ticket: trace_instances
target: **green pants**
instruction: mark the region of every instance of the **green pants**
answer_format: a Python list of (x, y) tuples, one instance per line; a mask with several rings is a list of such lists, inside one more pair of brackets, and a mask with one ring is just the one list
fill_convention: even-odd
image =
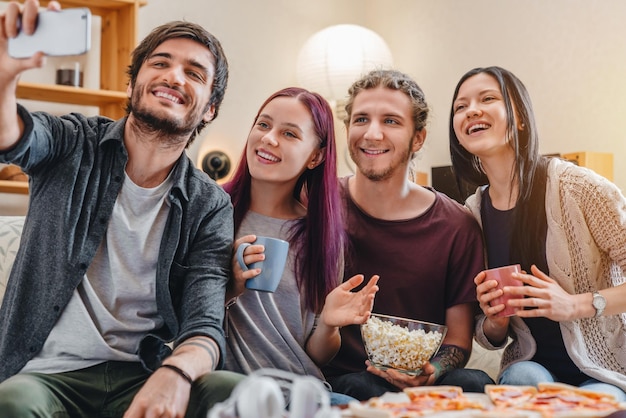
[[(80, 370), (54, 374), (28, 373), (18, 374), (0, 383), (0, 415), (4, 418), (50, 417), (57, 418), (121, 418), (137, 393), (150, 375), (139, 363), (116, 362), (111, 361)], [(212, 406), (227, 399), (235, 385), (246, 376), (226, 371), (215, 371), (196, 380), (192, 386), (186, 418), (206, 417), (207, 413)]]

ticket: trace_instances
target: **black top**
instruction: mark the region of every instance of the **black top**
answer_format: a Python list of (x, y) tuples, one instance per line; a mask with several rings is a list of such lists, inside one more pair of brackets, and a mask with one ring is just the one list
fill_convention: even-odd
[[(588, 379), (572, 361), (567, 353), (560, 330), (559, 323), (544, 317), (524, 318), (524, 322), (528, 326), (537, 345), (537, 351), (532, 360), (542, 365), (554, 375), (558, 381), (574, 385), (578, 385)], [(511, 238), (514, 221), (514, 209), (502, 211), (493, 207), (487, 188), (482, 195), (481, 216), (488, 258), (488, 268), (495, 268), (512, 264), (518, 264), (521, 257), (516, 254), (511, 254)], [(543, 273), (550, 275), (545, 254), (545, 238), (536, 245), (542, 245), (544, 257), (534, 263)], [(529, 272), (531, 267), (522, 265), (522, 269)]]

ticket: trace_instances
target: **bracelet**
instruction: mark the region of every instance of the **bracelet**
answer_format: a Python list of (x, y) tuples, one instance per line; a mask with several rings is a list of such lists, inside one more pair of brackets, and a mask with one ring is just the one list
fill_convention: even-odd
[(160, 368), (167, 368), (175, 372), (184, 379), (191, 385), (193, 384), (193, 379), (184, 371), (178, 367), (170, 364), (161, 364)]

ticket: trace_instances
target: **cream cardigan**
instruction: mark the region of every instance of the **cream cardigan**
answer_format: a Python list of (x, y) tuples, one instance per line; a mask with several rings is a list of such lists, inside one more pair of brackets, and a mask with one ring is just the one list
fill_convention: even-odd
[[(615, 185), (592, 171), (558, 159), (554, 159), (549, 164), (546, 191), (547, 234), (546, 254), (550, 275), (570, 294), (580, 294), (619, 285), (626, 282), (623, 273), (626, 269), (626, 199)], [(565, 346), (571, 358), (583, 373), (600, 381), (612, 384), (626, 391), (626, 313), (616, 315), (581, 319), (559, 323)], [(519, 317), (511, 317), (509, 334), (513, 341), (504, 350), (500, 371), (515, 362), (531, 359), (536, 351), (536, 344), (524, 322)], [(482, 314), (477, 317), (475, 335), (476, 341), (486, 349), (499, 349), (490, 343), (483, 332), (483, 323), (486, 317)], [(481, 224), (480, 205), (484, 186), (466, 200), (466, 205)]]

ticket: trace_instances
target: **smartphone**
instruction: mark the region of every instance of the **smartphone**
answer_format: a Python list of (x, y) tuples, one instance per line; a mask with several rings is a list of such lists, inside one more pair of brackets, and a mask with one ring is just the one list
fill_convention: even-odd
[(40, 51), (49, 56), (58, 56), (79, 55), (88, 52), (91, 46), (91, 11), (87, 8), (70, 8), (59, 11), (46, 10), (39, 12), (35, 32), (29, 36), (20, 31), (17, 37), (8, 39), (8, 54), (14, 58), (27, 58)]

